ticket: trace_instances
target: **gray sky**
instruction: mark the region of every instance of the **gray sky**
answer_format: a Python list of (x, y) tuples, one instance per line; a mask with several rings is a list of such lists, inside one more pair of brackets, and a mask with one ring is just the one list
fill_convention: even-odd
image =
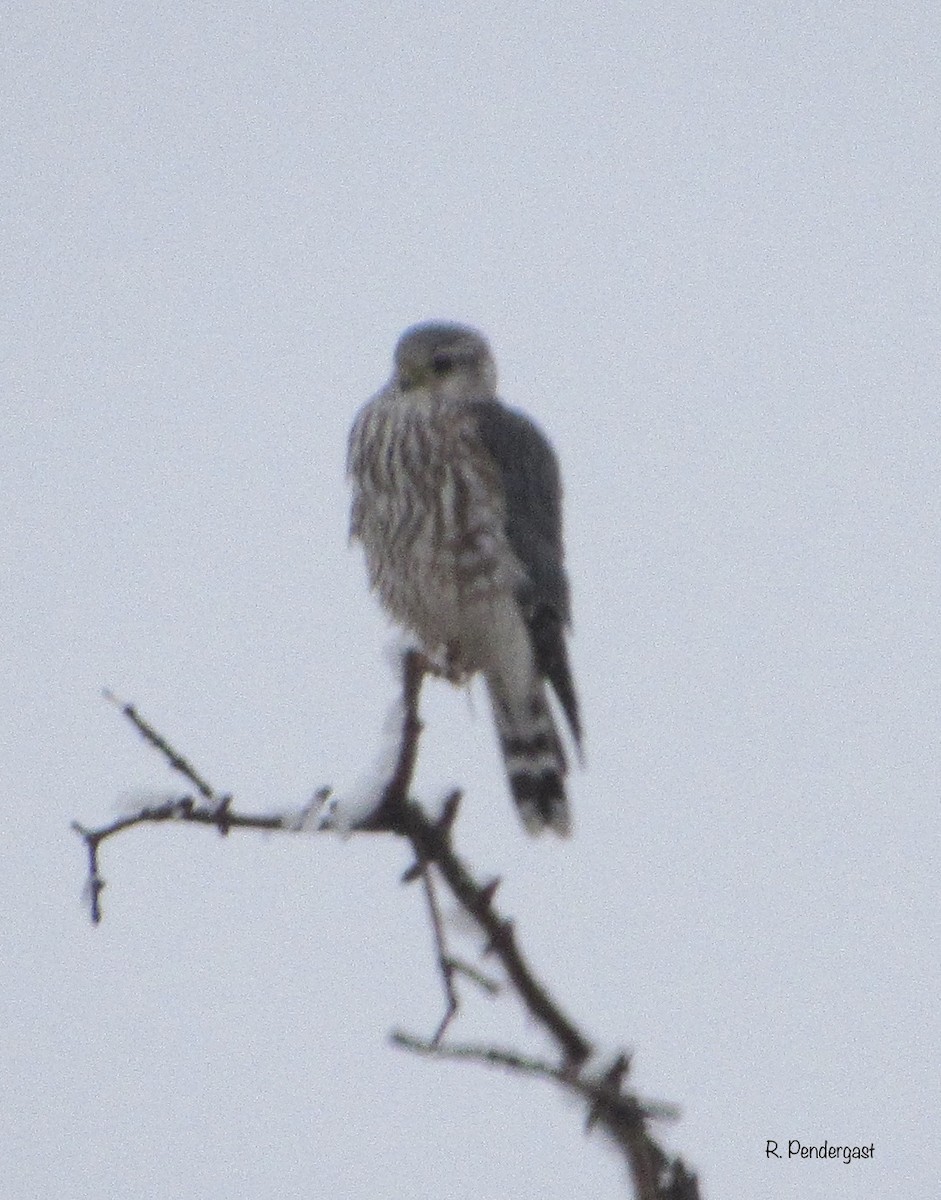
[[(508, 799), (484, 700), (430, 688), (419, 788), (430, 799), (456, 781), (467, 789), (457, 840), (481, 876), (497, 873), (532, 962), (601, 1046), (634, 1048), (636, 1086), (685, 1110), (664, 1136), (702, 1172), (707, 1196), (858, 1197), (929, 1194), (937, 1181), (939, 761), (939, 125), (941, 18), (932, 4), (491, 4), (48, 5), (8, 4), (1, 36), (4, 200), (0, 274), (4, 794), (0, 1161), (11, 1200), (369, 1197), (623, 1196), (620, 1162), (548, 1087), (411, 1059), (385, 1045), (391, 1027), (430, 1034), (442, 1006), (420, 894), (396, 884), (407, 856), (385, 840), (232, 836), (169, 828), (133, 832), (106, 847), (105, 924), (93, 931), (80, 904), (84, 858), (67, 822), (107, 820), (122, 806), (178, 786), (98, 693), (103, 685), (130, 699), (248, 811), (299, 804), (322, 782), (349, 788), (376, 744), (392, 687), (383, 667), (388, 630), (346, 539), (345, 437), (355, 410), (384, 379), (399, 330), (428, 316), (471, 321), (491, 336), (506, 399), (529, 410), (549, 432), (562, 459), (588, 769), (572, 781), (577, 833), (569, 844), (525, 839)], [(509, 1004), (470, 997), (454, 1036), (542, 1049)], [(765, 1139), (876, 1145), (873, 1163), (766, 1161)]]

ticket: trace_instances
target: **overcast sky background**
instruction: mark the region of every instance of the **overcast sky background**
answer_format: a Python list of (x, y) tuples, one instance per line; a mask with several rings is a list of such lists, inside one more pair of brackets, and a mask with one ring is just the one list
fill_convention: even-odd
[[(637, 1089), (684, 1111), (661, 1135), (701, 1172), (706, 1197), (930, 1196), (936, 1186), (939, 1083), (939, 494), (941, 17), (935, 4), (476, 3), (50, 4), (8, 3), (2, 21), (2, 473), (3, 817), (0, 1161), (11, 1200), (169, 1200), (175, 1198), (622, 1197), (621, 1162), (549, 1086), (411, 1058), (386, 1044), (392, 1027), (430, 1035), (442, 1011), (420, 892), (398, 886), (406, 851), (379, 839), (215, 835), (192, 827), (134, 830), (105, 847), (105, 923), (93, 931), (81, 902), (85, 860), (69, 821), (97, 822), (180, 785), (99, 694), (104, 685), (136, 704), (242, 810), (300, 805), (320, 783), (351, 788), (375, 749), (394, 685), (385, 668), (389, 631), (346, 538), (345, 438), (356, 409), (385, 379), (398, 332), (429, 316), (471, 321), (491, 336), (505, 399), (530, 411), (551, 435), (563, 464), (576, 626), (573, 652), (587, 732), (588, 768), (571, 781), (577, 828), (570, 843), (527, 840), (510, 806), (484, 699), (429, 687), (418, 792), (431, 801), (456, 782), (467, 790), (456, 839), (480, 877), (503, 876), (502, 899), (536, 968), (605, 1052), (633, 1048)], [(544, 1050), (508, 1000), (493, 1001), (467, 997), (453, 1037)], [(876, 1145), (872, 1163), (767, 1161), (765, 1139)]]

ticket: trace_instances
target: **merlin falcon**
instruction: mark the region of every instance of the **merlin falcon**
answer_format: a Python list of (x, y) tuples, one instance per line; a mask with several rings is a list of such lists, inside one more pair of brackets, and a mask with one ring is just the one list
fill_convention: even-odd
[(563, 560), (560, 474), (554, 451), (543, 434), (527, 416), (506, 406), (496, 395), (496, 368), (488, 343), (478, 331), (459, 324), (431, 323), (410, 327), (397, 342), (391, 379), (358, 413), (349, 438), (347, 467), (353, 490), (350, 537), (362, 541), (371, 585), (393, 620), (416, 636), (424, 652), (458, 683), (480, 672), (488, 692), (512, 794), (526, 829), (535, 834), (547, 827), (564, 836), (570, 832), (571, 820), (564, 785), (567, 758), (548, 702), (547, 684), (555, 691), (580, 755), (581, 727), (564, 635), (570, 623), (569, 587)]

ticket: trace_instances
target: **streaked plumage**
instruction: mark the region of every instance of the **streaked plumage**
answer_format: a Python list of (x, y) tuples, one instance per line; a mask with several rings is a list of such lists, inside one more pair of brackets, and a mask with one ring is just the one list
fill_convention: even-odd
[(392, 378), (359, 412), (350, 435), (347, 467), (353, 486), (351, 535), (363, 542), (371, 584), (393, 619), (416, 635), (431, 658), (443, 659), (458, 678), (480, 671), (486, 680), (512, 791), (527, 829), (534, 833), (548, 826), (565, 835), (571, 822), (563, 782), (567, 763), (546, 697), (545, 680), (554, 687), (578, 747), (581, 742), (578, 708), (567, 658), (563, 629), (570, 623), (569, 590), (563, 563), (560, 478), (554, 451), (533, 422), (496, 399), (496, 368), (484, 337), (463, 325), (425, 324), (406, 330), (396, 346)]

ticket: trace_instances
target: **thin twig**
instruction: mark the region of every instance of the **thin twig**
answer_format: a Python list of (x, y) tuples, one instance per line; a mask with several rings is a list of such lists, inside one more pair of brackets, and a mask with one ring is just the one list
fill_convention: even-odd
[(72, 822), (71, 827), (84, 840), (88, 852), (89, 872), (87, 886), (92, 924), (99, 924), (102, 918), (100, 897), (106, 883), (100, 872), (99, 847), (105, 840), (137, 825), (174, 821), (215, 827), (224, 835), (232, 828), (248, 828), (271, 831), (289, 828), (286, 817), (279, 816), (237, 814), (230, 811), (228, 797), (209, 806), (197, 806), (189, 796), (170, 800), (160, 805), (146, 807), (131, 815), (119, 818), (107, 825), (90, 830), (77, 822)]
[[(395, 1030), (389, 1037), (392, 1044), (427, 1057), (478, 1062), (494, 1066), (501, 1066), (513, 1071), (551, 1080), (577, 1091), (588, 1099), (595, 1101), (605, 1086), (607, 1074), (598, 1080), (586, 1073), (574, 1073), (565, 1067), (499, 1047), (450, 1043), (442, 1045)], [(665, 1102), (646, 1102), (635, 1110), (638, 1115), (651, 1120), (676, 1121), (681, 1116), (678, 1106)]]
[(452, 956), (447, 960), (453, 972), (461, 974), (476, 984), (484, 991), (493, 996), (499, 994), (502, 990), (501, 984), (473, 965), (461, 959)]
[(454, 968), (448, 955), (445, 943), (443, 924), (440, 909), (435, 891), (432, 869), (428, 862), (422, 864), (421, 874), (433, 932), (438, 966), (444, 989), (446, 1004), (445, 1011), (432, 1039), (432, 1044), (438, 1045), (459, 1008), (459, 1000), (454, 984)]
[(106, 688), (102, 694), (111, 703), (118, 707), (124, 716), (135, 726), (142, 736), (164, 756), (171, 768), (185, 777), (205, 799), (212, 800), (215, 796), (213, 789), (197, 772), (187, 759), (178, 754), (172, 746), (146, 721), (141, 717), (134, 706), (123, 702)]

